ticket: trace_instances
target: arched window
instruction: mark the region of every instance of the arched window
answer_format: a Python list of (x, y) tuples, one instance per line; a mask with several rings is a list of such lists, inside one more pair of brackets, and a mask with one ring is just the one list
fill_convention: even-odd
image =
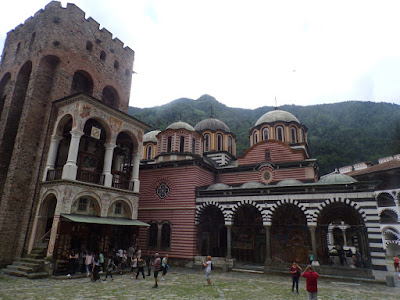
[(257, 143), (258, 143), (258, 131), (255, 131), (253, 134), (253, 145)]
[(164, 248), (170, 248), (171, 232), (171, 228), (170, 224), (166, 223), (165, 222), (162, 226), (161, 233), (161, 247)]
[(228, 151), (231, 155), (233, 151), (233, 141), (231, 136), (228, 136)]
[(277, 126), (276, 129), (276, 139), (280, 141), (284, 142), (284, 130), (282, 126)]
[(84, 92), (90, 95), (94, 94), (93, 93), (93, 82), (92, 78), (87, 72), (83, 71), (78, 71), (74, 74), (71, 88), (71, 92), (74, 93), (80, 92)]
[(262, 133), (262, 140), (268, 140), (269, 138), (269, 129), (270, 128), (267, 127), (263, 128)]
[(270, 161), (271, 159), (271, 154), (269, 149), (265, 151), (265, 159), (266, 161)]
[(149, 160), (153, 158), (152, 151), (153, 153), (153, 147), (152, 145), (148, 145), (146, 149), (146, 159)]
[(303, 129), (300, 129), (300, 142), (305, 142), (305, 138), (304, 131)]
[(383, 210), (380, 215), (380, 220), (381, 224), (386, 224), (397, 223), (398, 221), (398, 215), (394, 211), (386, 209), (387, 210)]
[(168, 153), (172, 151), (172, 137), (170, 137), (172, 136), (168, 137), (167, 144), (167, 151)]
[(185, 140), (184, 136), (181, 136), (180, 139), (180, 151), (178, 152), (185, 152)]
[(148, 246), (151, 247), (157, 247), (158, 228), (158, 225), (155, 223), (151, 223), (149, 228), (148, 237)]
[(194, 137), (192, 140), (192, 153), (195, 154), (196, 150), (196, 141)]
[(206, 152), (210, 151), (210, 136), (209, 134), (205, 134), (204, 137), (204, 152)]
[(217, 151), (223, 151), (223, 138), (222, 134), (218, 134), (217, 137)]
[(109, 105), (117, 108), (119, 105), (119, 95), (115, 88), (111, 86), (107, 86), (103, 89), (102, 100), (103, 102)]
[(290, 131), (291, 133), (291, 143), (297, 143), (297, 131), (295, 127), (291, 127)]

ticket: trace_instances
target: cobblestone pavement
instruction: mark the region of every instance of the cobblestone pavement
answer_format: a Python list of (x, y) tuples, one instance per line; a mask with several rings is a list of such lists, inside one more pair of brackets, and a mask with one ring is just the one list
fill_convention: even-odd
[[(152, 288), (154, 281), (153, 277), (131, 279), (130, 274), (114, 275), (114, 280), (92, 282), (87, 278), (70, 278), (56, 279), (52, 278), (32, 280), (4, 275), (0, 275), (0, 299), (136, 299), (259, 299), (307, 299), (304, 279), (300, 279), (300, 293), (292, 295), (291, 290), (291, 278), (286, 276), (255, 274), (233, 272), (225, 273), (213, 271), (212, 276), (213, 285), (207, 287), (203, 270), (197, 270), (174, 268), (167, 275), (165, 281), (160, 281), (159, 288)], [(358, 284), (329, 279), (319, 279), (319, 294), (318, 299), (324, 300), (333, 299), (357, 300), (366, 299), (370, 300), (379, 299), (400, 299), (400, 287), (391, 288), (381, 284)]]

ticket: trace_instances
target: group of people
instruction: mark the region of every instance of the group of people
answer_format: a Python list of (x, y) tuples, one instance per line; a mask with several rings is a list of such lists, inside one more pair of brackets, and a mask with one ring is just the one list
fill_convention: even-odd
[(294, 288), (296, 288), (297, 295), (299, 293), (298, 286), (300, 277), (302, 277), (306, 279), (306, 287), (308, 298), (310, 300), (317, 300), (318, 293), (317, 282), (319, 275), (318, 273), (314, 271), (311, 265), (308, 265), (303, 273), (302, 272), (302, 268), (295, 262), (294, 261), (292, 265), (290, 268), (290, 273), (292, 277), (292, 293), (294, 293)]

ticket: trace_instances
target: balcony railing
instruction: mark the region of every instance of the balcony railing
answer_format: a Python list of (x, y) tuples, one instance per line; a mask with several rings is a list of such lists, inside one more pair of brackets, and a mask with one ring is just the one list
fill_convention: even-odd
[(79, 168), (77, 172), (77, 176), (76, 180), (91, 183), (98, 184), (102, 184), (102, 181), (104, 184), (104, 179), (102, 175), (102, 174), (94, 172), (83, 170), (79, 170)]
[(122, 179), (115, 175), (113, 177), (112, 183), (112, 187), (133, 191), (134, 189), (134, 182), (127, 180)]
[(61, 179), (62, 175), (62, 168), (58, 169), (50, 170), (48, 170), (47, 174), (46, 181), (49, 181)]

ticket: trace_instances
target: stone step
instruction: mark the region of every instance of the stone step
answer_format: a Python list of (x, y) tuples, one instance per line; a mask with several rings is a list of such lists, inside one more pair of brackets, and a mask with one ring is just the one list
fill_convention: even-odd
[(5, 274), (19, 277), (25, 277), (31, 279), (35, 279), (48, 277), (49, 276), (48, 273), (42, 272), (27, 273), (22, 271), (15, 270), (9, 269), (3, 269), (3, 271)]
[(27, 273), (31, 273), (35, 271), (36, 271), (36, 269), (31, 267), (15, 264), (11, 264), (13, 265), (8, 265), (7, 268), (8, 270), (12, 270), (16, 271), (15, 270)]
[(38, 254), (45, 255), (46, 253), (45, 254), (45, 249), (41, 248), (34, 248), (31, 250), (31, 254)]
[(33, 268), (36, 269), (40, 269), (43, 264), (39, 262), (32, 262), (20, 261), (16, 261), (18, 262), (14, 262), (13, 265), (20, 265)]
[(6, 269), (2, 269), (2, 270), (5, 274), (15, 276), (22, 277), (26, 277), (27, 275), (27, 273), (25, 272), (11, 269), (5, 268)]
[(28, 258), (41, 259), (45, 258), (45, 256), (43, 254), (39, 253), (32, 253), (27, 255)]
[(35, 263), (39, 263), (41, 265), (45, 264), (44, 263), (43, 257), (42, 259), (31, 258), (29, 257), (25, 257), (23, 258), (22, 258), (18, 261), (21, 262)]
[(28, 273), (26, 277), (30, 279), (34, 279), (45, 278), (49, 276), (49, 274), (45, 272), (35, 272), (33, 273)]

